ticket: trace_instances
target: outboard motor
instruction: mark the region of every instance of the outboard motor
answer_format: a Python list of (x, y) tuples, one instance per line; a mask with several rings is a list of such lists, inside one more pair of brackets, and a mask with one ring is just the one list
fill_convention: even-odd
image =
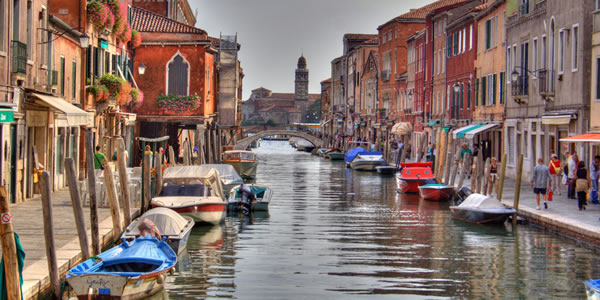
[(454, 203), (454, 205), (458, 206), (472, 194), (473, 194), (472, 190), (468, 187), (463, 187), (457, 192), (453, 194), (455, 195), (452, 195), (452, 199)]

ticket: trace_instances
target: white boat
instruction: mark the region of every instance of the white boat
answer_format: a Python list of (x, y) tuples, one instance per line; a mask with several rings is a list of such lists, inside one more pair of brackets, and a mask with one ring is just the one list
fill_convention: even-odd
[(191, 217), (187, 216), (185, 217), (171, 209), (163, 207), (157, 207), (149, 210), (135, 220), (128, 226), (122, 236), (129, 241), (131, 241), (140, 235), (139, 225), (147, 220), (148, 220), (155, 224), (161, 237), (165, 238), (168, 245), (179, 255), (185, 248), (190, 234), (195, 223)]
[[(252, 204), (252, 211), (268, 211), (268, 207), (270, 203), (272, 195), (272, 190), (268, 186), (259, 184), (247, 184), (255, 194), (256, 199)], [(228, 198), (228, 208), (234, 211), (240, 209), (241, 201), (241, 196), (239, 192), (240, 185), (239, 185), (231, 189)]]
[(454, 206), (449, 206), (453, 217), (467, 222), (479, 224), (503, 224), (510, 215), (517, 213), (515, 209), (507, 207), (496, 199), (485, 195), (473, 193), (471, 194), (463, 201)]
[(163, 176), (163, 186), (160, 195), (152, 199), (151, 203), (152, 207), (167, 207), (185, 216), (189, 216), (197, 223), (202, 223), (217, 224), (223, 221), (226, 214), (227, 206), (222, 184), (219, 173), (216, 169), (211, 168), (207, 171), (199, 166), (178, 166), (167, 168)]
[(383, 155), (369, 152), (369, 153), (358, 154), (350, 163), (352, 169), (359, 170), (371, 171), (375, 171), (377, 166), (385, 166), (386, 164), (385, 160), (383, 159)]

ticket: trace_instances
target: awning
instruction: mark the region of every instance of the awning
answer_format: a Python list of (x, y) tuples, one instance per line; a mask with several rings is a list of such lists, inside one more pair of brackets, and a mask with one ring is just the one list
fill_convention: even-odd
[(560, 139), (560, 142), (574, 143), (578, 142), (591, 143), (600, 143), (600, 133), (587, 133), (589, 134), (584, 134)]
[(454, 131), (454, 138), (464, 138), (465, 133), (470, 132), (468, 131), (473, 130), (484, 125), (478, 124), (472, 124), (461, 128)]
[(489, 130), (500, 126), (500, 124), (496, 123), (489, 123), (491, 124), (486, 124), (472, 129), (467, 132), (464, 133), (464, 137), (467, 139), (473, 139), (473, 138), (475, 135)]
[(440, 124), (442, 122), (439, 120), (430, 120), (427, 124), (427, 126), (432, 127)]
[(411, 133), (412, 131), (412, 124), (408, 122), (402, 122), (394, 124), (391, 130), (391, 134), (402, 135), (406, 135)]
[(569, 125), (571, 121), (577, 118), (577, 115), (574, 113), (564, 113), (558, 114), (554, 113), (556, 114), (548, 114), (542, 115), (542, 124), (545, 125)]
[(90, 113), (87, 112), (67, 102), (61, 98), (47, 95), (32, 93), (31, 95), (36, 99), (38, 104), (49, 107), (63, 114), (64, 118), (59, 117), (57, 121), (60, 121), (60, 119), (66, 119), (66, 126), (86, 126), (93, 127), (93, 118), (89, 118)]

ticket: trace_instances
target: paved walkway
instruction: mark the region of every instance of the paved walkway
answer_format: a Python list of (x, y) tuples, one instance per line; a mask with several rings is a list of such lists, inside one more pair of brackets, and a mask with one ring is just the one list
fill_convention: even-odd
[[(41, 199), (38, 197), (22, 203), (10, 205), (13, 218), (13, 229), (19, 235), (21, 243), (26, 253), (25, 263), (23, 273), (23, 299), (37, 299), (40, 291), (45, 292), (49, 287), (49, 276), (43, 225), (43, 216)], [(55, 241), (59, 272), (63, 278), (65, 273), (72, 267), (79, 263), (82, 259), (69, 192), (65, 190), (52, 193), (53, 218), (55, 237)], [(99, 208), (99, 228), (101, 244), (106, 247), (112, 240), (112, 219), (108, 208)], [(91, 248), (90, 212), (88, 207), (84, 207), (84, 214), (86, 221), (86, 227)]]

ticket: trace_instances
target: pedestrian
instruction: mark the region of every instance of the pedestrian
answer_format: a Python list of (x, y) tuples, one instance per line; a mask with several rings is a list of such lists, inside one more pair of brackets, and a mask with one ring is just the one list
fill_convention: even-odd
[(575, 194), (576, 194), (575, 188), (576, 184), (576, 173), (578, 164), (577, 163), (577, 154), (573, 153), (574, 154), (570, 155), (567, 163), (567, 167), (568, 173), (567, 172), (568, 184), (568, 198), (571, 199), (577, 199)]
[(561, 194), (561, 188), (560, 190), (562, 175), (563, 175), (563, 171), (561, 167), (561, 162), (556, 154), (553, 154), (549, 163), (549, 167), (550, 173), (552, 179), (553, 193), (554, 191), (555, 193), (554, 188), (560, 197)]
[(540, 195), (543, 195), (544, 205), (545, 210), (548, 208), (547, 199), (547, 189), (551, 187), (551, 179), (549, 169), (544, 163), (542, 158), (539, 158), (537, 166), (534, 168), (531, 180), (531, 186), (533, 190), (536, 195), (536, 201), (537, 203), (536, 210), (540, 210)]
[(586, 198), (588, 190), (591, 184), (590, 181), (590, 177), (588, 171), (585, 167), (584, 161), (580, 161), (577, 166), (576, 174), (575, 189), (577, 194), (578, 204), (579, 210), (586, 210)]
[(598, 181), (600, 173), (600, 155), (596, 155), (590, 165), (590, 176), (592, 188), (592, 192), (591, 197), (593, 203), (597, 203), (598, 183)]
[(497, 158), (493, 157), (491, 158), (490, 169), (490, 174), (489, 183), (488, 194), (490, 194), (490, 196), (495, 189), (497, 194), (498, 191), (497, 186), (499, 177), (498, 172)]
[(105, 154), (100, 151), (101, 149), (101, 147), (100, 146), (96, 146), (96, 151), (94, 155), (94, 169), (99, 170), (104, 170), (103, 163), (102, 165), (103, 162), (106, 158)]
[(472, 153), (471, 149), (469, 149), (467, 144), (465, 142), (462, 146), (461, 153), (461, 160), (463, 160), (466, 153), (468, 153), (472, 158), (473, 153)]
[(435, 174), (435, 145), (433, 145), (430, 141), (428, 144), (428, 147), (426, 155), (426, 162), (432, 162), (432, 170)]

